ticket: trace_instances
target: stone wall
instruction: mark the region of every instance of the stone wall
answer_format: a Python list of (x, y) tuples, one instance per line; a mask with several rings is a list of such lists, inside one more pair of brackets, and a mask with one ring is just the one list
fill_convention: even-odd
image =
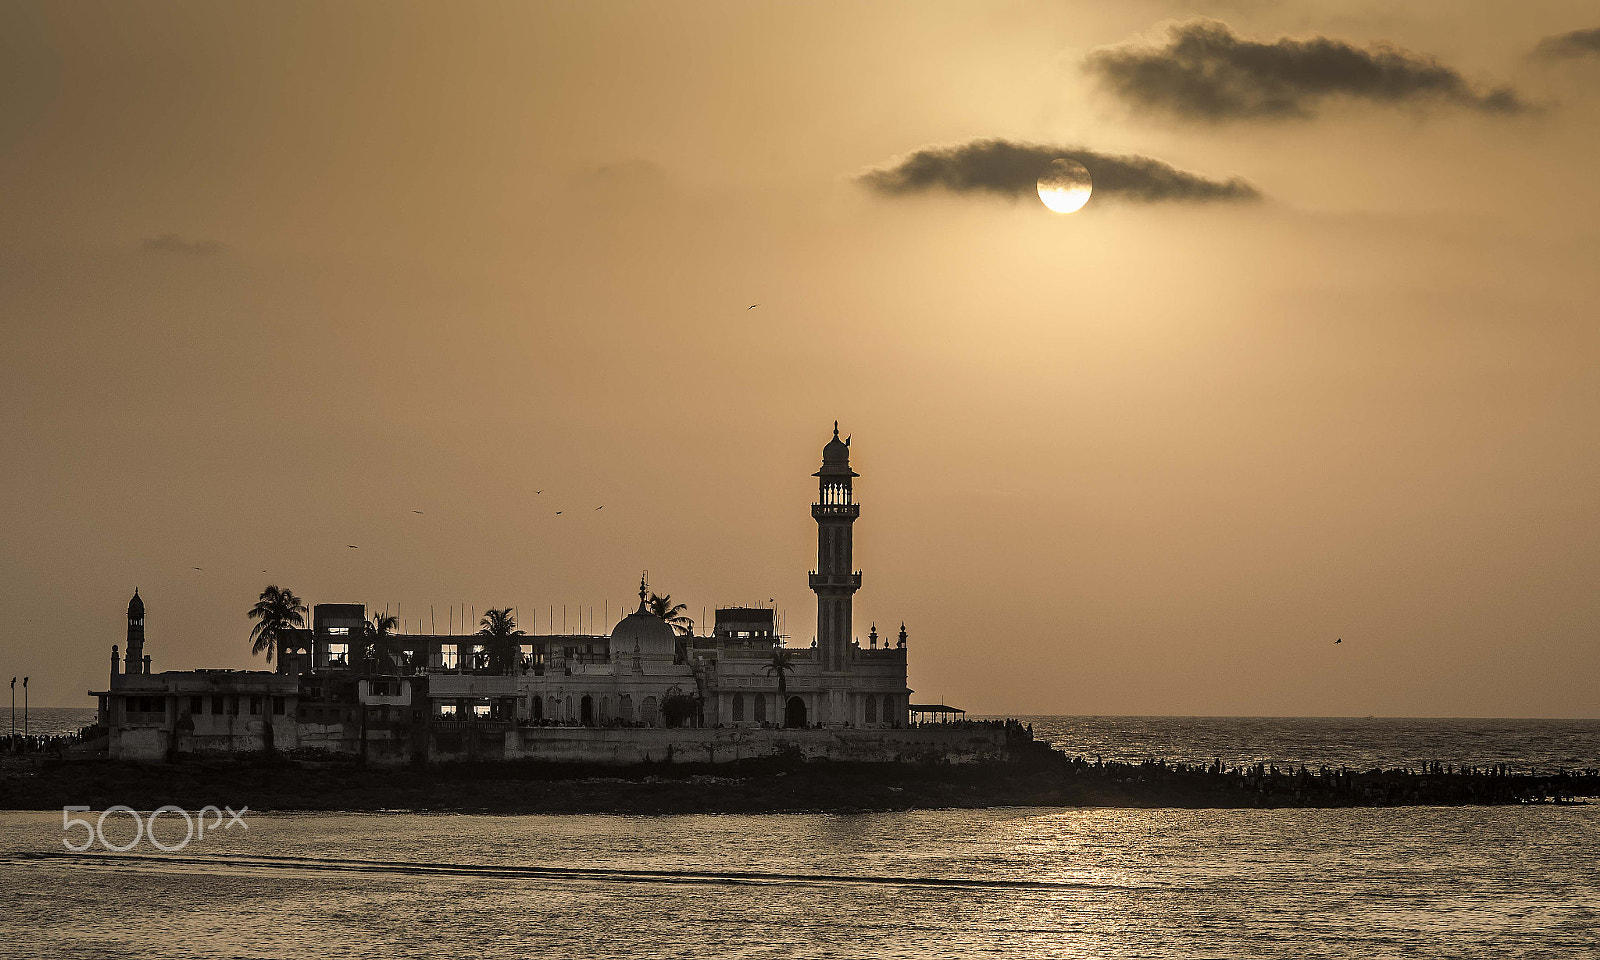
[[(532, 727), (492, 721), (439, 721), (414, 727), (401, 723), (371, 724), (364, 732), (359, 722), (313, 723), (273, 717), (273, 748), (286, 755), (340, 757), (385, 766), (404, 764), (421, 755), (429, 762), (527, 760), (620, 766), (641, 763), (717, 763), (779, 755), (853, 762), (938, 762), (957, 763), (1006, 760), (1009, 745), (1004, 728), (951, 726), (904, 729), (760, 728)], [(217, 757), (260, 751), (266, 747), (264, 718), (229, 718), (229, 722), (203, 725), (209, 729), (178, 731), (175, 753)], [(117, 730), (110, 739), (112, 757), (153, 762), (167, 759), (173, 733), (155, 726)]]
[(795, 753), (808, 759), (868, 762), (970, 762), (1004, 760), (1009, 756), (1005, 731), (997, 728), (835, 729), (771, 729), (516, 727), (501, 724), (463, 725), (458, 730), (436, 731), (430, 739), (429, 761), (438, 762), (457, 760), (534, 760), (552, 762), (625, 765), (645, 762), (674, 763), (714, 763)]

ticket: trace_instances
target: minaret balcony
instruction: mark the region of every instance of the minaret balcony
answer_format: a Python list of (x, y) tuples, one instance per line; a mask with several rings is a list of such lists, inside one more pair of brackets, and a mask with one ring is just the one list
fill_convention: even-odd
[(812, 571), (809, 575), (809, 585), (812, 590), (843, 589), (853, 591), (859, 590), (862, 582), (862, 575), (859, 571), (852, 574), (822, 574)]
[(811, 511), (814, 519), (846, 519), (853, 520), (859, 517), (859, 504), (852, 503), (846, 504), (819, 504), (812, 504)]

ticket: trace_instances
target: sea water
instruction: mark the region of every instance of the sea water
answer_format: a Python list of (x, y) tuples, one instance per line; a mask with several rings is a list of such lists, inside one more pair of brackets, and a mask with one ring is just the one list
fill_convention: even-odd
[(1481, 767), (1504, 763), (1513, 772), (1555, 773), (1560, 770), (1600, 768), (1600, 720), (1407, 718), (1136, 717), (1042, 716), (1018, 718), (1034, 726), (1035, 736), (1074, 756), (1137, 761), (1147, 758), (1206, 764), (1218, 759), (1231, 766), (1260, 763), (1281, 766), (1420, 769), (1429, 762)]
[(59, 813), (0, 813), (0, 956), (13, 957), (847, 957), (1464, 957), (1594, 957), (1600, 949), (1600, 806), (1304, 810), (945, 810), (845, 815), (669, 816), (495, 816), (396, 814), (245, 814), (250, 828), (220, 832), (171, 855), (143, 845), (125, 855), (66, 853)]
[[(736, 816), (488, 816), (409, 813), (243, 814), (249, 829), (220, 830), (169, 855), (143, 842), (123, 854), (65, 851), (61, 812), (0, 812), (0, 957), (792, 957), (1372, 958), (1379, 957), (1600, 957), (1600, 806), (1308, 810), (1136, 810), (1012, 809)], [(1600, 723), (1589, 721), (1354, 720), (1037, 717), (1034, 731), (1077, 755), (1363, 767), (1506, 762), (1521, 770), (1600, 766)], [(120, 814), (105, 829), (132, 833)]]

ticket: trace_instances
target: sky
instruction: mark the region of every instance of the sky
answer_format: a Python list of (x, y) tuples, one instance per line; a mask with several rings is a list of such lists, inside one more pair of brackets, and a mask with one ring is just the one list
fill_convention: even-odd
[[(647, 568), (652, 587), (701, 610), (773, 601), (796, 645), (814, 636), (812, 477), (835, 418), (851, 440), (858, 485), (856, 632), (908, 630), (912, 697), (987, 713), (1600, 717), (1600, 342), (1594, 288), (1600, 253), (1600, 16), (1591, 3), (1157, 2), (680, 3), (2, 3), (0, 15), (0, 672), (28, 676), (35, 705), (90, 705), (138, 587), (155, 670), (252, 666), (245, 613), (264, 586), (397, 612), (414, 633), (455, 606), (516, 606), (525, 628), (615, 619)], [(1038, 165), (1078, 158), (1097, 185), (1082, 211), (1051, 214), (1032, 191)]]

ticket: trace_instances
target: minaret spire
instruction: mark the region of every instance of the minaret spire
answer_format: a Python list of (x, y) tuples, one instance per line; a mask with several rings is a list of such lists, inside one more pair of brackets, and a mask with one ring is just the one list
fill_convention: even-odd
[(645, 610), (647, 602), (647, 570), (642, 572), (639, 590), (640, 606), (641, 611)]
[(128, 603), (127, 611), (128, 627), (127, 632), (126, 655), (124, 672), (128, 674), (139, 674), (145, 672), (145, 658), (143, 654), (143, 648), (145, 633), (145, 607), (136, 587), (135, 593)]
[(814, 474), (819, 480), (819, 495), (811, 510), (818, 527), (818, 565), (810, 577), (810, 587), (818, 595), (817, 646), (821, 669), (824, 674), (842, 674), (848, 671), (854, 634), (852, 619), (853, 594), (860, 588), (861, 577), (853, 568), (853, 525), (859, 514), (859, 506), (853, 498), (853, 480), (857, 475), (849, 465), (850, 448), (839, 438), (838, 421), (834, 422), (833, 438), (823, 448), (821, 469)]

